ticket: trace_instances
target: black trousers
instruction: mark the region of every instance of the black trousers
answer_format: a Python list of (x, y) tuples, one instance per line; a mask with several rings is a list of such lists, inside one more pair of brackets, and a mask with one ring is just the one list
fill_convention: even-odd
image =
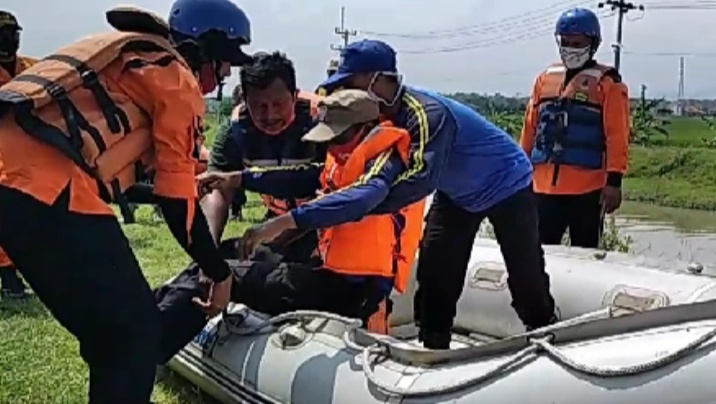
[(600, 203), (601, 189), (586, 194), (578, 195), (559, 195), (537, 194), (539, 213), (539, 223), (540, 237), (543, 244), (548, 245), (560, 244), (564, 234), (568, 229), (571, 245), (573, 246), (589, 248), (598, 248), (603, 226), (602, 207)]
[(440, 335), (441, 345), (449, 343), (449, 335), (456, 313), (457, 302), (461, 294), (475, 237), (483, 220), (487, 217), (492, 224), (508, 271), (508, 286), (513, 299), (512, 306), (524, 324), (529, 327), (536, 328), (549, 324), (554, 318), (554, 302), (549, 289), (549, 277), (545, 271), (544, 254), (539, 240), (536, 202), (530, 185), (484, 212), (471, 213), (458, 206), (442, 193), (437, 193), (430, 208), (422, 242), (417, 269), (418, 287), (415, 298), (415, 319), (424, 333)]
[[(379, 284), (380, 280), (366, 277), (359, 282), (332, 271), (301, 263), (280, 263), (240, 261), (232, 259), (235, 255), (232, 249), (233, 240), (228, 240), (222, 243), (221, 253), (227, 259), (234, 273), (234, 281), (231, 300), (236, 303), (242, 303), (254, 310), (271, 315), (276, 315), (297, 310), (316, 310), (329, 312), (366, 321), (370, 315), (378, 310), (378, 305), (385, 295)], [(194, 264), (190, 264), (176, 279), (155, 289), (155, 298), (162, 315), (163, 336), (160, 363), (166, 362), (195, 337), (207, 323), (206, 316), (191, 300), (195, 297), (206, 296), (207, 286), (199, 281), (200, 269)]]
[(152, 392), (161, 333), (159, 313), (150, 288), (115, 216), (87, 215), (68, 212), (69, 189), (65, 191), (53, 206), (48, 206), (25, 194), (0, 186), (0, 242), (37, 295), (56, 319), (79, 340), (81, 356), (89, 366), (89, 403), (148, 403)]

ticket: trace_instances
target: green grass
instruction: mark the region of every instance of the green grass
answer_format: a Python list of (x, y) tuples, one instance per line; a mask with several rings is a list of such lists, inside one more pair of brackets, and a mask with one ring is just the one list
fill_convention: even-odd
[(703, 147), (702, 139), (706, 139), (711, 140), (716, 136), (716, 132), (710, 130), (707, 124), (699, 118), (691, 117), (671, 117), (666, 119), (671, 123), (665, 127), (671, 133), (668, 139), (656, 137), (654, 143), (658, 146), (691, 147)]
[[(34, 298), (20, 303), (0, 302), (0, 403), (27, 404), (49, 403), (56, 404), (76, 404), (86, 402), (87, 370), (78, 353), (78, 345), (72, 336), (67, 332), (48, 314), (43, 305)], [(132, 244), (147, 278), (152, 286), (161, 284), (186, 266), (190, 260), (173, 239), (163, 222), (153, 220), (150, 207), (143, 207), (138, 211), (137, 224), (125, 226), (125, 231)], [(156, 385), (154, 397), (155, 402), (165, 404), (194, 403), (198, 404), (212, 402), (204, 398), (197, 390), (173, 374), (168, 373), (161, 376)], [(248, 226), (248, 222), (231, 222), (227, 228), (226, 237), (238, 235)], [(245, 209), (245, 217), (249, 220), (258, 220), (264, 214), (261, 208)]]
[(648, 147), (632, 146), (631, 151), (630, 168), (624, 186), (626, 197), (630, 200), (653, 203), (665, 206), (712, 210), (716, 209), (716, 149), (701, 148), (667, 147)]

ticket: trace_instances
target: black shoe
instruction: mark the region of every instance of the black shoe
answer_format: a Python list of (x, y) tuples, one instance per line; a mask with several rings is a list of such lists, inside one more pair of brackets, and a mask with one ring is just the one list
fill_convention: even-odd
[(547, 322), (546, 324), (529, 325), (525, 325), (526, 331), (529, 332), (533, 331), (533, 330), (552, 325), (558, 322), (559, 320), (557, 316), (553, 315)]
[(0, 273), (0, 280), (1, 284), (0, 289), (0, 296), (4, 299), (23, 299), (28, 296), (27, 287), (19, 276), (17, 272), (14, 268), (3, 268)]
[(423, 343), (424, 348), (434, 350), (446, 350), (450, 349), (451, 335), (450, 331), (430, 331), (421, 329), (419, 333), (419, 341)]

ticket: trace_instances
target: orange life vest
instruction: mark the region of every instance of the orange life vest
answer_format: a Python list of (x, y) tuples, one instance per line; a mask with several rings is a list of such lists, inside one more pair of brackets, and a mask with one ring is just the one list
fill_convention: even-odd
[(125, 95), (109, 93), (100, 80), (101, 71), (128, 51), (153, 51), (166, 52), (189, 69), (181, 55), (176, 52), (168, 38), (169, 27), (158, 17), (148, 12), (130, 8), (117, 8), (107, 13), (108, 21), (117, 31), (88, 36), (44, 58), (0, 88), (0, 113), (10, 110), (14, 113), (16, 122), (25, 132), (57, 148), (98, 182), (101, 196), (105, 201), (123, 203), (122, 193), (137, 181), (139, 168), (145, 169), (150, 166), (153, 154), (152, 123), (149, 115)]
[(37, 62), (37, 60), (33, 58), (21, 56), (18, 56), (16, 60), (16, 67), (14, 72), (8, 72), (0, 66), (0, 86), (3, 85), (11, 80), (13, 76), (14, 76), (29, 68)]
[[(0, 86), (4, 85), (11, 80), (13, 76), (20, 73), (29, 68), (37, 62), (37, 60), (29, 57), (18, 56), (16, 62), (16, 68), (14, 72), (6, 72), (4, 68), (0, 68)], [(0, 248), (0, 267), (7, 267), (12, 266), (12, 262), (9, 257), (4, 250)]]
[[(318, 250), (325, 268), (342, 274), (365, 276), (369, 275), (394, 278), (394, 288), (402, 293), (406, 290), (410, 272), (416, 256), (422, 232), (425, 199), (391, 214), (365, 216), (360, 221), (347, 223), (321, 230)], [(409, 160), (409, 151), (410, 137), (407, 131), (395, 127), (389, 122), (385, 122), (373, 130), (356, 148), (345, 163), (340, 163), (329, 155), (322, 176), (323, 192), (330, 192), (353, 185), (366, 177), (365, 168), (370, 161), (375, 160), (377, 164), (388, 159), (395, 149), (407, 164)]]
[(602, 79), (612, 68), (600, 65), (586, 68), (579, 72), (565, 85), (567, 69), (559, 63), (547, 69), (543, 76), (539, 96), (538, 108), (540, 123), (537, 130), (531, 155), (531, 160), (535, 166), (548, 163), (578, 167), (588, 170), (604, 170), (606, 142), (602, 104), (604, 98), (599, 85)]
[[(262, 133), (255, 126), (246, 108), (245, 103), (241, 103), (232, 110), (231, 122), (241, 122), (240, 126), (250, 138), (240, 139), (244, 156), (243, 164), (247, 167), (261, 168), (263, 166), (271, 167), (309, 164), (315, 161), (315, 144), (303, 142), (301, 137), (314, 126), (313, 119), (317, 114), (320, 97), (309, 92), (299, 91), (297, 99), (295, 120), (284, 131), (281, 135), (289, 149), (286, 155), (279, 159), (263, 157), (266, 152), (259, 152), (260, 149), (270, 149), (265, 143)], [(265, 194), (261, 195), (264, 204), (270, 211), (277, 215), (283, 214), (298, 206), (311, 200), (312, 198), (286, 200)], [(262, 155), (259, 159), (254, 158), (254, 155)]]

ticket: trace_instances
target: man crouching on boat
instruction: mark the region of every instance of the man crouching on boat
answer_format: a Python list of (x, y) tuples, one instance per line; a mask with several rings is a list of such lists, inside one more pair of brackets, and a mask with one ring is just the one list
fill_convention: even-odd
[[(400, 293), (406, 289), (409, 274), (417, 252), (423, 221), (424, 201), (417, 202), (391, 214), (369, 215), (370, 211), (385, 199), (393, 182), (406, 170), (410, 139), (407, 131), (395, 127), (389, 122), (380, 122), (379, 105), (366, 92), (358, 90), (337, 91), (320, 103), (319, 124), (304, 136), (304, 141), (327, 142), (329, 153), (320, 179), (322, 192), (319, 197), (288, 212), (247, 230), (238, 245), (237, 257), (251, 257), (260, 244), (270, 242), (287, 230), (319, 230), (319, 245), (312, 263), (275, 263), (255, 261), (245, 261), (233, 266), (235, 277), (232, 289), (232, 301), (245, 304), (253, 310), (272, 315), (298, 310), (320, 310), (363, 320), (366, 324), (394, 287)], [(189, 303), (180, 303), (175, 300), (184, 294), (177, 285), (190, 279), (198, 270), (194, 265), (173, 282), (158, 289), (160, 306), (164, 295), (166, 304), (171, 304), (202, 315)], [(205, 191), (232, 187), (239, 173), (218, 173), (204, 180)], [(186, 339), (166, 348), (165, 359), (169, 358), (199, 332), (199, 327), (192, 335), (178, 331)], [(176, 328), (187, 328), (191, 313), (177, 309)], [(224, 250), (232, 247), (224, 243)], [(173, 325), (164, 332), (172, 332)], [(307, 183), (306, 187), (319, 187)]]

